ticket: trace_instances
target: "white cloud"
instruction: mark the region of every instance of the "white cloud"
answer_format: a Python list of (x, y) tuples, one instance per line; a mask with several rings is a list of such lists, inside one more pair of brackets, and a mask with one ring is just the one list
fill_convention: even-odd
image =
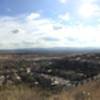
[(58, 18), (64, 21), (69, 21), (71, 17), (69, 13), (66, 13), (62, 15), (57, 16), (60, 17)]
[(60, 3), (65, 4), (66, 4), (68, 0), (59, 0)]
[(79, 13), (81, 17), (85, 18), (89, 18), (93, 16), (95, 16), (99, 9), (100, 8), (96, 5), (92, 4), (85, 4), (81, 5), (81, 6), (79, 10)]
[(98, 0), (82, 0), (82, 2), (81, 2), (79, 7), (78, 10), (79, 8), (78, 12), (81, 18), (91, 18), (96, 16), (100, 14), (100, 7), (98, 6), (96, 1)]
[(33, 13), (31, 14), (26, 18), (31, 21), (32, 20), (39, 18), (40, 18), (40, 14), (38, 13)]
[(86, 3), (93, 3), (98, 1), (100, 0), (81, 0), (81, 2)]
[[(68, 26), (64, 24), (62, 24), (53, 20), (42, 17), (41, 16), (40, 14), (36, 13), (32, 13), (31, 15), (25, 16), (21, 19), (19, 18), (21, 17), (4, 17), (4, 16), (0, 18), (0, 49), (5, 48), (23, 48), (28, 47), (26, 48), (39, 47), (58, 47), (62, 46), (67, 47), (83, 47), (92, 46), (94, 47), (99, 46), (100, 48), (100, 38), (99, 40), (100, 34), (100, 26), (99, 24), (95, 26), (84, 26), (80, 24), (71, 26)], [(17, 33), (14, 34), (14, 30), (18, 30)], [(51, 42), (50, 40), (51, 38)], [(46, 38), (48, 39), (45, 39)]]

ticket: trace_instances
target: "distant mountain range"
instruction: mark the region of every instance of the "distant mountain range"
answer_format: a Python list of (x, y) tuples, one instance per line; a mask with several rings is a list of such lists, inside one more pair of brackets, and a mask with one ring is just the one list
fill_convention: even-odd
[(57, 47), (53, 48), (30, 48), (26, 49), (28, 48), (18, 49), (6, 49), (0, 50), (0, 53), (29, 53), (42, 54), (48, 54), (49, 53), (54, 54), (58, 54), (71, 53), (82, 53), (95, 52), (100, 52), (100, 49), (98, 48), (68, 48), (62, 47), (64, 48), (60, 47)]

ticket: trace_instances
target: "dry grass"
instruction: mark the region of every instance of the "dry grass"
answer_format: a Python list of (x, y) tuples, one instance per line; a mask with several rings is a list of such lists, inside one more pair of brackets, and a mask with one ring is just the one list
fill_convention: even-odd
[(59, 91), (58, 93), (58, 90), (55, 94), (55, 91), (52, 91), (48, 90), (50, 91), (42, 89), (41, 89), (37, 87), (32, 88), (24, 86), (8, 86), (4, 87), (1, 87), (0, 90), (0, 100), (71, 100), (67, 98), (69, 97), (69, 95), (66, 91), (66, 93), (63, 91)]
[(69, 90), (70, 91), (62, 91), (58, 93), (53, 93), (53, 92), (38, 88), (37, 87), (31, 88), (24, 85), (20, 86), (13, 86), (1, 87), (0, 90), (0, 100), (100, 100), (100, 81), (93, 81), (91, 84), (91, 82), (85, 85), (77, 87), (74, 88)]
[(0, 90), (0, 100), (49, 100), (50, 94), (51, 96), (50, 92), (44, 91), (38, 88), (32, 88), (24, 86), (10, 86), (8, 87), (7, 85), (6, 87), (2, 87)]

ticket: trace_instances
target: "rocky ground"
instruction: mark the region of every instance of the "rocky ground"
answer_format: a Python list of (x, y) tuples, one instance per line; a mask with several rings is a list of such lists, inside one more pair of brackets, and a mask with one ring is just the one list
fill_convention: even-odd
[(89, 81), (99, 79), (100, 75), (100, 56), (96, 54), (81, 54), (77, 55), (70, 55), (62, 57), (37, 57), (26, 55), (21, 55), (21, 58), (20, 55), (12, 55), (6, 56), (8, 55), (2, 56), (0, 58), (2, 58), (0, 61), (0, 86), (8, 84), (19, 84), (24, 83), (30, 85), (31, 87), (36, 86), (37, 86), (48, 89), (70, 89), (77, 86), (81, 84), (81, 85), (86, 83)]

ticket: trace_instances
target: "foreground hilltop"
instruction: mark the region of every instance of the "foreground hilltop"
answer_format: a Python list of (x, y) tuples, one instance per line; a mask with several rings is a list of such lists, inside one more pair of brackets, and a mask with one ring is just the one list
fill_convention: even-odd
[(8, 86), (4, 88), (5, 87), (0, 88), (0, 99), (3, 100), (100, 100), (100, 80), (94, 80), (96, 81), (88, 82), (88, 83), (81, 86), (80, 84), (78, 87), (73, 87), (72, 89), (65, 91), (67, 90), (63, 90), (58, 92), (58, 91), (56, 92), (50, 91), (43, 89), (39, 89), (38, 87), (34, 87), (32, 88), (25, 86), (27, 85), (19, 86), (9, 86), (8, 88)]

